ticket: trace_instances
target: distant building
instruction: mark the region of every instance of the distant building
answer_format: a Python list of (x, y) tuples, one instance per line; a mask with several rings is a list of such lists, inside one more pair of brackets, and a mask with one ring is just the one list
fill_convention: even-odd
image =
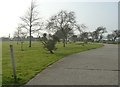
[(19, 37), (15, 37), (11, 40), (16, 41), (20, 41), (22, 39)]
[(1, 37), (2, 41), (10, 41), (11, 39), (7, 37), (2, 37), (2, 39)]
[(69, 39), (69, 40), (74, 42), (78, 41), (77, 35), (72, 35)]

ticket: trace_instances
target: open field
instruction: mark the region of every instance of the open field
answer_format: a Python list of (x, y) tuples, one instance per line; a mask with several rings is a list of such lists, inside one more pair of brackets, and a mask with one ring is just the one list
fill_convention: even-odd
[[(14, 49), (14, 54), (16, 63), (17, 75), (18, 83), (16, 84), (23, 84), (27, 82), (32, 78), (38, 73), (44, 69), (49, 65), (62, 58), (68, 55), (84, 51), (96, 48), (103, 46), (102, 44), (97, 44), (93, 43), (89, 44), (86, 44), (83, 46), (79, 44), (73, 43), (68, 43), (64, 49), (64, 46), (63, 48), (61, 43), (57, 44), (57, 48), (58, 48), (55, 52), (54, 54), (50, 54), (49, 52), (45, 50), (40, 42), (32, 42), (32, 48), (29, 48), (28, 46), (28, 42), (25, 42), (24, 45), (24, 51), (21, 51), (20, 47), (20, 45), (21, 47), (20, 42), (17, 46), (16, 42), (11, 42), (12, 45), (13, 43)], [(2, 67), (3, 75), (2, 73), (3, 84), (10, 85), (8, 84), (12, 84), (14, 83), (12, 71), (12, 67), (10, 57), (9, 44), (11, 43), (7, 42), (2, 42)]]

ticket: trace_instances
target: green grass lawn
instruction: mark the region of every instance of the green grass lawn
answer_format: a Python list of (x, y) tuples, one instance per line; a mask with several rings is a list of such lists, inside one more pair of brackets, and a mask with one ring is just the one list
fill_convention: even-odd
[[(49, 52), (45, 50), (40, 42), (32, 42), (32, 46), (30, 49), (28, 46), (28, 42), (25, 42), (24, 45), (24, 51), (21, 51), (20, 46), (20, 42), (17, 46), (16, 42), (10, 42), (13, 44), (14, 48), (14, 54), (16, 63), (17, 75), (18, 83), (16, 83), (21, 85), (24, 84), (30, 80), (32, 78), (38, 73), (44, 69), (49, 65), (62, 58), (68, 55), (80, 52), (87, 50), (93, 49), (96, 48), (103, 46), (102, 44), (94, 44), (96, 43), (90, 44), (85, 44), (85, 46), (82, 46), (78, 44), (74, 43), (68, 43), (65, 48), (61, 46), (63, 45), (61, 43), (57, 44), (57, 48), (58, 48), (55, 52), (54, 54), (50, 54)], [(3, 68), (2, 81), (3, 81), (2, 83), (7, 85), (12, 84), (14, 84), (14, 81), (12, 71), (12, 67), (10, 57), (9, 42), (2, 42), (2, 70)]]

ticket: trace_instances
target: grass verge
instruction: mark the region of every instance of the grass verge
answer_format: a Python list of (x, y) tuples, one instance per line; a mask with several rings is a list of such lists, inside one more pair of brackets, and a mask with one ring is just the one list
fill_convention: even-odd
[[(67, 44), (65, 48), (64, 47), (63, 48), (61, 43), (58, 43), (57, 46), (58, 49), (56, 50), (54, 54), (50, 54), (48, 51), (44, 50), (42, 44), (39, 42), (32, 42), (32, 48), (29, 48), (28, 46), (28, 42), (25, 42), (24, 45), (24, 51), (21, 51), (20, 46), (20, 42), (17, 46), (16, 42), (11, 42), (12, 45), (13, 43), (14, 49), (14, 53), (16, 65), (17, 79), (18, 80), (16, 84), (21, 85), (26, 83), (27, 82), (32, 78), (38, 73), (40, 72), (44, 69), (49, 65), (66, 56), (72, 54), (88, 50), (98, 48), (104, 45), (100, 44), (90, 43), (83, 46), (75, 43)], [(15, 84), (14, 81), (12, 71), (12, 66), (10, 58), (9, 43), (10, 42), (3, 42), (2, 45), (2, 73), (2, 84), (5, 85), (13, 85)]]

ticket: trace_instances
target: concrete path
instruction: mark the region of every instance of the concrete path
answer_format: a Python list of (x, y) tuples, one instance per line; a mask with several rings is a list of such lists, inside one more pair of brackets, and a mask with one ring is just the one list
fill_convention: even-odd
[(117, 45), (112, 45), (108, 44), (110, 45), (105, 45), (104, 47), (87, 51), (76, 54), (69, 56), (66, 57), (60, 60), (47, 68), (37, 75), (26, 84), (27, 85), (117, 85), (118, 83), (118, 49)]

